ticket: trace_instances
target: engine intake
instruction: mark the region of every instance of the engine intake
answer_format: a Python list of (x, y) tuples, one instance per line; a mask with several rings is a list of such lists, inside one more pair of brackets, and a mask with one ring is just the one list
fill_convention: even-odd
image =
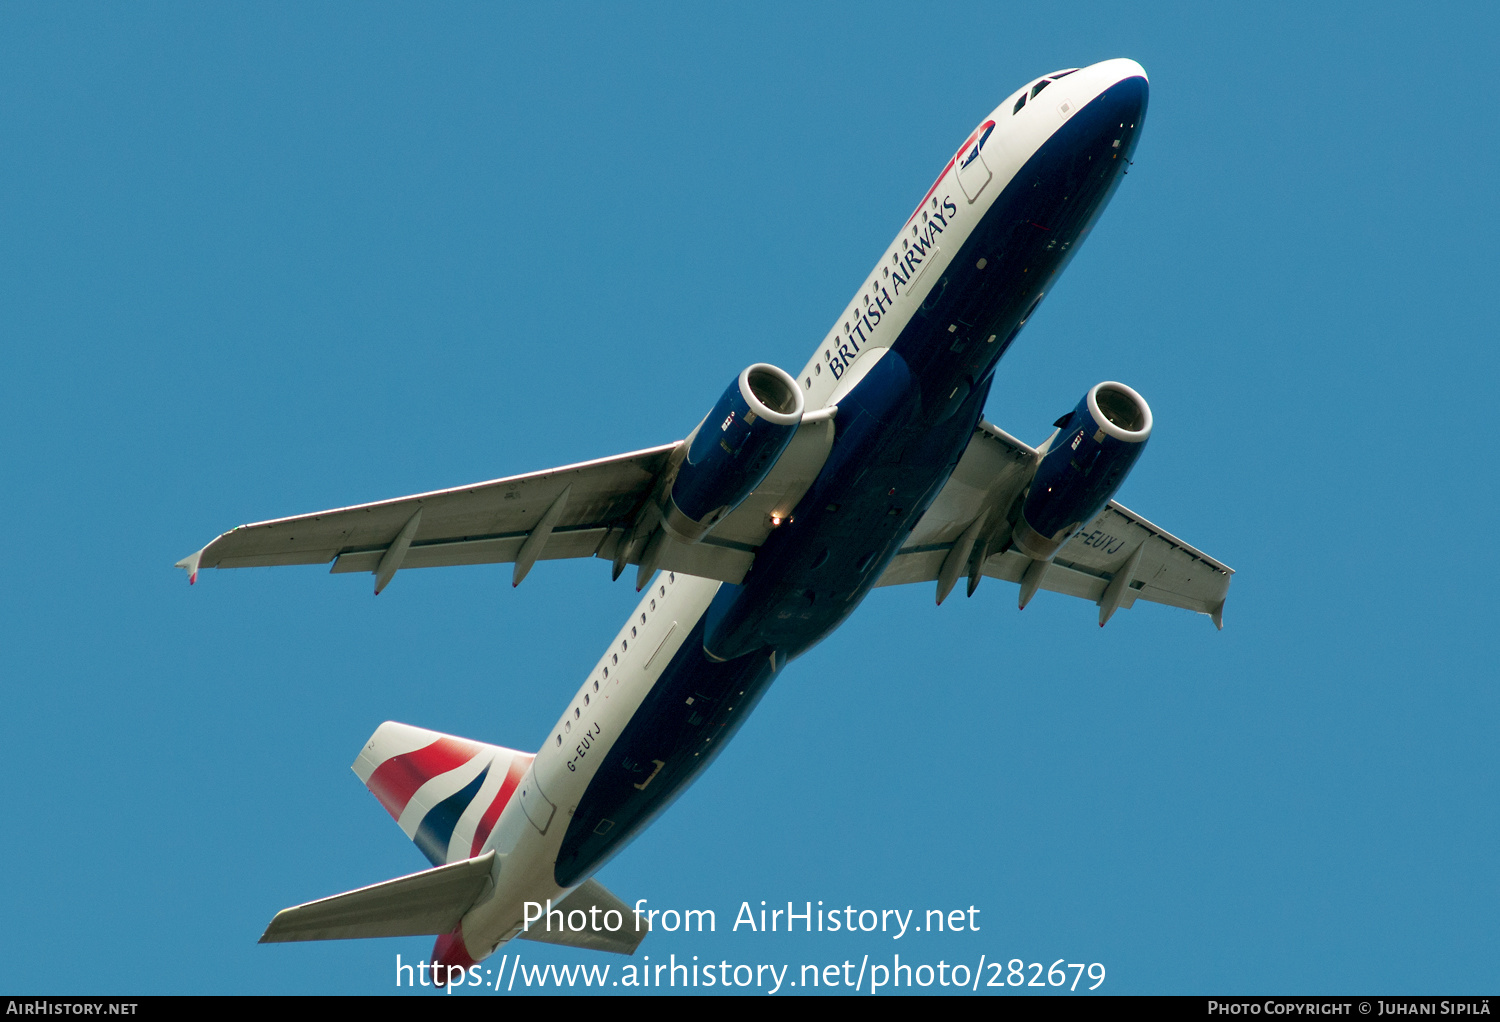
[(796, 380), (774, 365), (756, 363), (743, 370), (723, 394), (690, 440), (687, 453), (665, 499), (663, 526), (674, 537), (686, 543), (696, 542), (759, 486), (791, 440), (803, 416), (805, 400)]
[(1115, 493), (1143, 451), (1152, 429), (1152, 415), (1146, 401), (1133, 389), (1119, 382), (1106, 381), (1093, 386), (1074, 410), (1057, 421), (1058, 430), (1039, 453), (1043, 454), (1012, 535), (1015, 546), (1034, 560), (1050, 561), (1062, 546), (1099, 513)]

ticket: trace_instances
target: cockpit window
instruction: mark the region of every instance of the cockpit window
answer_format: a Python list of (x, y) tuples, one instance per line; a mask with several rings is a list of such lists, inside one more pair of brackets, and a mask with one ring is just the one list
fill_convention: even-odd
[(1048, 76), (1053, 81), (1074, 73), (1077, 69), (1075, 68), (1061, 71)]
[(1027, 94), (1023, 91), (1013, 108), (1013, 115), (1019, 112), (1024, 106), (1027, 100)]
[(1035, 98), (1039, 92), (1052, 83), (1047, 79), (1043, 79), (1037, 83), (1031, 90), (1030, 94), (1031, 98)]

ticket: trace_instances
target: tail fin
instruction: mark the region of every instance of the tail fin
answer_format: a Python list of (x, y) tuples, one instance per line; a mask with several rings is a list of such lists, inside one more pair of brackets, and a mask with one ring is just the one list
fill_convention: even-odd
[(434, 866), (477, 856), (531, 763), (534, 755), (389, 721), (376, 729), (351, 767)]

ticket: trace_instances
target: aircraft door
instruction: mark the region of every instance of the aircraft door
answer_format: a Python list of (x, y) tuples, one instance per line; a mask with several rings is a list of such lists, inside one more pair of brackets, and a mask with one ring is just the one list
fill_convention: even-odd
[(956, 174), (961, 188), (970, 203), (974, 202), (993, 176), (983, 154), (983, 149), (995, 127), (994, 121), (987, 121), (976, 133), (974, 137), (957, 155), (955, 163)]

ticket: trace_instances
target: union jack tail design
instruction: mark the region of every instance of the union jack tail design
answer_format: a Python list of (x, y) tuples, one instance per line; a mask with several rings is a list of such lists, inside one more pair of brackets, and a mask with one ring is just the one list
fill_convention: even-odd
[(378, 726), (351, 768), (393, 817), (434, 866), (477, 856), (534, 758), (534, 755), (389, 721)]

